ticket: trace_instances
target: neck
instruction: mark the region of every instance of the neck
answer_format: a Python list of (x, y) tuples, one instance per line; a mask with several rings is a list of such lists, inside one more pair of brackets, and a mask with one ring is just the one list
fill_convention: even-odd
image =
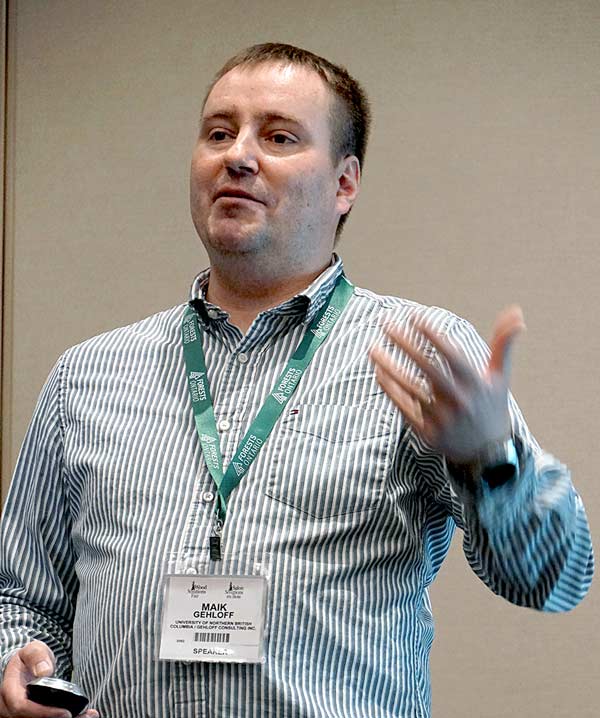
[(221, 266), (211, 264), (209, 283), (206, 296), (207, 300), (228, 312), (232, 323), (245, 333), (259, 313), (276, 306), (296, 295), (304, 289), (329, 266), (328, 262), (317, 268), (298, 270), (290, 274), (275, 276), (265, 276), (264, 272), (253, 274), (247, 266), (241, 274), (231, 272), (229, 267), (225, 272)]

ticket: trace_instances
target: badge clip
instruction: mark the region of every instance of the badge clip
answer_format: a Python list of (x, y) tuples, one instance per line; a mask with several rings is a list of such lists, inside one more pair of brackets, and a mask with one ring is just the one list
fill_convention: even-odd
[(209, 539), (209, 547), (210, 559), (213, 561), (222, 561), (221, 547), (221, 543), (220, 536), (211, 536)]
[(210, 559), (213, 561), (222, 561), (221, 540), (221, 536), (223, 525), (223, 521), (217, 516), (214, 523), (213, 534), (209, 539), (209, 549)]

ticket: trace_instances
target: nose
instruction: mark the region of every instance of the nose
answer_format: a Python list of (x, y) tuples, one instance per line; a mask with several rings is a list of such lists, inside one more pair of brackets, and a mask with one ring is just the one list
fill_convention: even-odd
[(255, 139), (248, 133), (244, 133), (240, 132), (229, 146), (224, 154), (224, 165), (229, 172), (235, 174), (256, 174), (259, 168), (258, 155), (258, 150)]

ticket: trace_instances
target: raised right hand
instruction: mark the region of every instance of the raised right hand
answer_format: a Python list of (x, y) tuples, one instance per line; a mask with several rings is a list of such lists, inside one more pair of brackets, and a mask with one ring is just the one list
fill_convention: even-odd
[[(35, 678), (53, 675), (55, 668), (55, 658), (50, 648), (41, 641), (32, 641), (14, 654), (7, 665), (0, 688), (0, 718), (71, 718), (71, 713), (63, 709), (43, 706), (27, 699), (26, 690), (26, 684)], [(82, 718), (99, 718), (98, 712), (89, 708), (85, 713), (81, 714)]]

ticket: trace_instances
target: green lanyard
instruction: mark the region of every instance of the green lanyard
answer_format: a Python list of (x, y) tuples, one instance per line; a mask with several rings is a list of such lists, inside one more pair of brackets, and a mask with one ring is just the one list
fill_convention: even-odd
[(201, 332), (196, 311), (189, 305), (184, 315), (182, 325), (182, 340), (189, 388), (196, 426), (207, 467), (216, 485), (218, 494), (216, 509), (217, 526), (215, 537), (211, 537), (211, 559), (220, 560), (220, 543), (219, 534), (226, 515), (227, 498), (248, 471), (298, 385), (301, 378), (317, 350), (325, 340), (341, 315), (353, 292), (353, 286), (345, 277), (341, 276), (328, 300), (313, 319), (302, 340), (253, 421), (235, 453), (226, 471), (224, 471), (220, 444), (208, 382)]

